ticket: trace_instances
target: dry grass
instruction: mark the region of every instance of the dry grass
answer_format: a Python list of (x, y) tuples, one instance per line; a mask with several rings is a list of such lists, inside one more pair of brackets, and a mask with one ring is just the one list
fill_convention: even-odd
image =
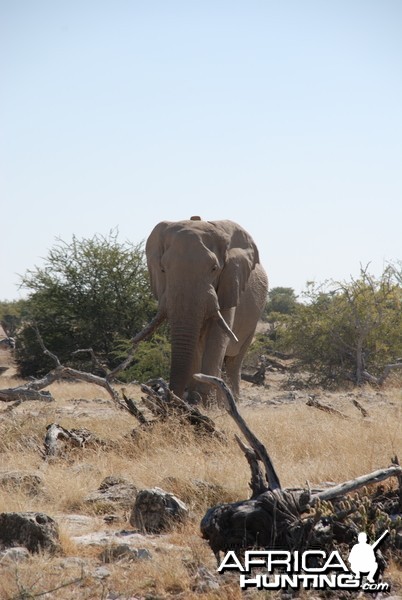
[(374, 407), (370, 409), (371, 418), (367, 420), (361, 419), (358, 414), (351, 413), (350, 419), (345, 420), (304, 405), (285, 405), (268, 413), (262, 409), (245, 413), (245, 417), (253, 430), (267, 446), (282, 477), (283, 485), (288, 486), (303, 485), (306, 479), (313, 483), (328, 481), (340, 482), (388, 464), (392, 456), (401, 451), (402, 428), (400, 407)]
[[(21, 511), (43, 511), (51, 516), (69, 513), (93, 514), (93, 508), (84, 502), (86, 496), (97, 488), (106, 475), (122, 475), (140, 488), (158, 486), (174, 492), (189, 503), (194, 517), (189, 524), (166, 537), (177, 550), (155, 552), (151, 561), (107, 564), (108, 576), (102, 579), (96, 571), (100, 567), (99, 550), (81, 548), (75, 545), (65, 528), (61, 529), (63, 557), (35, 556), (20, 565), (0, 565), (0, 599), (30, 598), (42, 591), (56, 588), (62, 584), (77, 580), (69, 585), (49, 593), (48, 598), (106, 598), (109, 591), (124, 598), (194, 598), (240, 600), (241, 596), (237, 581), (226, 580), (219, 589), (201, 594), (192, 590), (198, 567), (203, 564), (213, 572), (215, 565), (211, 551), (199, 536), (199, 522), (206, 509), (214, 503), (248, 498), (249, 467), (233, 439), (234, 423), (221, 410), (210, 413), (220, 428), (229, 434), (227, 443), (195, 436), (192, 430), (177, 424), (159, 424), (149, 433), (143, 433), (135, 443), (129, 435), (137, 423), (131, 416), (115, 408), (103, 390), (86, 384), (60, 383), (50, 387), (57, 402), (48, 404), (36, 402), (25, 403), (12, 412), (4, 410), (0, 413), (0, 470), (20, 470), (38, 473), (43, 478), (43, 487), (35, 496), (22, 489), (0, 488), (0, 512)], [(266, 446), (285, 487), (304, 486), (307, 479), (312, 486), (324, 481), (340, 482), (388, 465), (392, 455), (402, 455), (401, 391), (391, 390), (377, 398), (374, 391), (361, 401), (369, 411), (370, 417), (364, 420), (346, 395), (332, 394), (323, 399), (343, 412), (349, 418), (343, 419), (306, 406), (302, 398), (288, 404), (271, 405), (266, 402), (279, 391), (272, 389), (261, 392), (259, 401), (240, 408), (251, 428)], [(115, 442), (112, 448), (76, 449), (55, 460), (45, 462), (40, 453), (47, 424), (57, 422), (66, 427), (87, 427), (99, 437)], [(198, 479), (222, 486), (209, 494), (199, 492), (193, 482)], [(16, 386), (16, 381), (3, 375), (0, 387)], [(68, 559), (79, 556), (85, 565), (82, 580), (80, 566)], [(128, 392), (139, 399), (139, 389), (133, 386)], [(390, 573), (397, 584), (401, 586), (394, 566)], [(245, 394), (256, 395), (255, 390), (245, 386)]]

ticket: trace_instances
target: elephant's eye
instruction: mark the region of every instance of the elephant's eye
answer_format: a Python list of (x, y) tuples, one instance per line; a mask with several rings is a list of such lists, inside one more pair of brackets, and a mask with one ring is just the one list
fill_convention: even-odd
[(165, 273), (165, 268), (161, 267), (161, 272), (164, 273)]
[(214, 271), (218, 270), (218, 265), (216, 264), (212, 267), (212, 271)]

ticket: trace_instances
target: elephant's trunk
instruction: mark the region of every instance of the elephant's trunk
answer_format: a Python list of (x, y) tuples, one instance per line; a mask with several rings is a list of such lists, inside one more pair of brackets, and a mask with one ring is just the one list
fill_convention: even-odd
[[(215, 290), (211, 287), (206, 293), (201, 287), (196, 295), (198, 301), (190, 305), (185, 299), (192, 297), (191, 292), (171, 295), (167, 304), (167, 310), (171, 331), (171, 358), (170, 389), (181, 398), (186, 388), (189, 384), (193, 373), (199, 370), (201, 366), (201, 358), (200, 337), (207, 321), (216, 320), (228, 336), (235, 341), (238, 340), (224, 319), (220, 311), (218, 300)], [(191, 291), (198, 288), (195, 282)], [(174, 291), (181, 288), (175, 286)]]
[(193, 320), (190, 325), (183, 321), (176, 324), (171, 322), (171, 332), (172, 350), (171, 361), (170, 384), (170, 388), (177, 396), (182, 397), (193, 373), (196, 350), (198, 344), (201, 327), (202, 326)]

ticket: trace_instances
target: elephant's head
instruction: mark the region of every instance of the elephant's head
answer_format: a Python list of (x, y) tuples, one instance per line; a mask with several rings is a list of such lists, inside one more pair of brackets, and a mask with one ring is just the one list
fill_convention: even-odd
[(161, 222), (152, 231), (147, 241), (146, 252), (153, 293), (159, 302), (159, 311), (165, 314), (171, 326), (172, 354), (170, 381), (171, 389), (181, 397), (195, 370), (199, 368), (200, 339), (210, 325), (214, 321), (225, 327), (229, 336), (235, 336), (228, 325), (224, 322), (221, 312), (237, 306), (240, 296), (246, 285), (251, 272), (259, 260), (257, 248), (248, 233), (238, 225), (230, 221), (208, 222), (194, 219), (177, 222)]

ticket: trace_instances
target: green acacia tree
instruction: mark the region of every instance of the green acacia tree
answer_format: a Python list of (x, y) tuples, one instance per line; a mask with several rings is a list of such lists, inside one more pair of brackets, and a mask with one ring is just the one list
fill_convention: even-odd
[(329, 285), (318, 287), (313, 284), (308, 285), (306, 295), (306, 303), (300, 303), (292, 314), (283, 318), (281, 326), (282, 333), (281, 343), (298, 357), (303, 368), (310, 372), (317, 383), (339, 382), (345, 380), (351, 380), (358, 385), (382, 373), (385, 365), (396, 360), (402, 356), (402, 290), (391, 268), (387, 268), (378, 279), (369, 274), (366, 269), (361, 269), (360, 277), (347, 282), (333, 282)]
[(0, 322), (5, 332), (13, 338), (21, 324), (22, 320), (26, 314), (26, 301), (22, 299), (21, 300), (7, 301), (0, 301)]
[(297, 296), (293, 288), (287, 287), (275, 287), (270, 289), (268, 293), (267, 302), (264, 310), (263, 319), (270, 322), (271, 315), (276, 313), (283, 314), (291, 314), (295, 309), (297, 305)]
[(73, 238), (71, 242), (59, 240), (49, 252), (43, 265), (27, 272), (23, 278), (22, 285), (30, 292), (26, 304), (30, 323), (26, 324), (18, 336), (16, 355), (19, 371), (22, 376), (42, 374), (54, 366), (41, 350), (34, 330), (30, 324), (35, 323), (47, 347), (58, 356), (63, 363), (88, 369), (92, 366), (86, 355), (71, 356), (75, 350), (91, 347), (108, 368), (117, 365), (116, 349), (122, 340), (128, 340), (137, 333), (149, 322), (156, 312), (156, 303), (152, 297), (144, 254), (143, 245), (118, 241), (118, 231), (111, 231), (108, 236), (95, 235), (87, 239)]

